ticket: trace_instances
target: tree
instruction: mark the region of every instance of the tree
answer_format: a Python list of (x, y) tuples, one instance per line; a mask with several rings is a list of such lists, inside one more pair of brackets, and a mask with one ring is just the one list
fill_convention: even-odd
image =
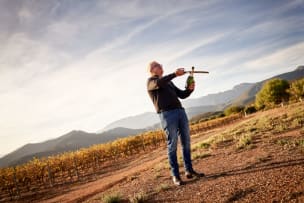
[(260, 91), (258, 92), (256, 96), (255, 105), (257, 109), (261, 109), (265, 107), (272, 107), (277, 104), (279, 104), (285, 101), (288, 101), (289, 97), (289, 94), (287, 90), (289, 89), (289, 85), (288, 81), (276, 78), (271, 80), (270, 80), (265, 83)]
[(228, 116), (234, 113), (238, 113), (242, 111), (244, 108), (245, 107), (237, 106), (231, 106), (227, 108), (224, 110), (225, 117), (226, 116)]
[(289, 94), (290, 92), (291, 96), (297, 100), (302, 101), (304, 97), (304, 78), (297, 80), (292, 83), (290, 87)]

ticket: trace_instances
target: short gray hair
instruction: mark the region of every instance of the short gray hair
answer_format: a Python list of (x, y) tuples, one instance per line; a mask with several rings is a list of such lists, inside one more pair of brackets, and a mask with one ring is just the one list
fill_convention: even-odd
[(147, 69), (149, 73), (151, 73), (153, 68), (154, 67), (158, 65), (161, 66), (161, 64), (160, 64), (156, 61), (151, 61), (148, 65)]

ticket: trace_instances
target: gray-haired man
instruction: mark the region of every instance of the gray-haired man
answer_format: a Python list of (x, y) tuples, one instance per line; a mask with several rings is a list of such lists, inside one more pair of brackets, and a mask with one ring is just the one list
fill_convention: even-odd
[(147, 90), (150, 97), (160, 118), (161, 125), (166, 135), (167, 143), (168, 157), (174, 184), (181, 185), (182, 183), (179, 172), (179, 168), (176, 156), (178, 135), (180, 135), (185, 172), (186, 178), (191, 178), (194, 176), (199, 177), (203, 177), (204, 173), (198, 173), (193, 170), (191, 159), (190, 134), (188, 119), (184, 109), (181, 104), (178, 98), (185, 99), (194, 91), (195, 85), (194, 83), (185, 90), (181, 90), (175, 86), (171, 80), (176, 77), (184, 75), (185, 73), (183, 68), (179, 68), (173, 73), (163, 76), (163, 70), (162, 65), (155, 61), (153, 61), (148, 65), (148, 70), (151, 74), (147, 81)]

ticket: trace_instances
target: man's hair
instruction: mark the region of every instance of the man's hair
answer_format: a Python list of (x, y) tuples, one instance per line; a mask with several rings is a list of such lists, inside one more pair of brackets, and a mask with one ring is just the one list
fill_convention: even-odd
[(149, 73), (152, 73), (152, 68), (158, 65), (161, 65), (156, 61), (151, 61), (148, 65), (147, 69)]

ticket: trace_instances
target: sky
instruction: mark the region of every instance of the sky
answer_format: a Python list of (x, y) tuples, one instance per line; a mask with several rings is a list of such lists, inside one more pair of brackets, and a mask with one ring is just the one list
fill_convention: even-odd
[[(146, 90), (146, 81), (149, 76), (146, 65), (154, 59), (163, 65), (165, 74), (173, 73), (176, 68), (183, 67), (190, 70), (191, 65), (198, 69), (210, 71), (210, 75), (195, 75), (196, 89), (189, 98), (194, 98), (227, 90), (240, 83), (247, 82), (256, 82), (278, 74), (294, 70), (299, 65), (304, 64), (304, 0), (259, 0), (255, 1), (229, 0), (196, 1), (192, 0), (113, 0), (85, 0), (0, 0), (0, 155), (4, 155), (28, 143), (35, 143), (60, 136), (72, 130), (82, 130), (95, 133), (111, 122), (125, 117), (155, 111)], [(172, 79), (177, 86), (183, 89), (187, 75)]]

